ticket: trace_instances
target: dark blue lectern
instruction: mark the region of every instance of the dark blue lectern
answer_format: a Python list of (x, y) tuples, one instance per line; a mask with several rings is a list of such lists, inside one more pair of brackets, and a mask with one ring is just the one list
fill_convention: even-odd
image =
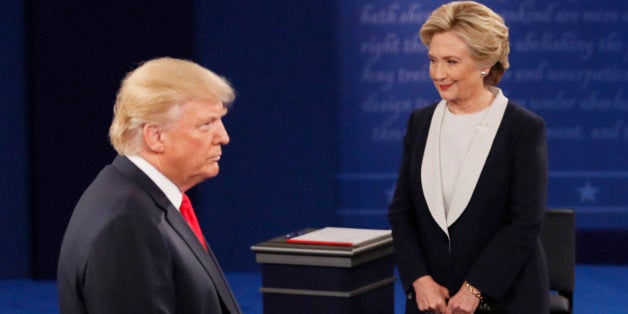
[[(256, 256), (256, 261), (261, 265), (262, 277), (263, 308), (265, 314), (302, 313), (302, 314), (341, 313), (379, 314), (394, 313), (394, 269), (392, 237), (389, 235), (374, 241), (355, 246), (342, 246), (287, 243), (285, 235), (262, 242), (251, 247)], [(304, 232), (310, 232), (316, 229), (308, 229)]]

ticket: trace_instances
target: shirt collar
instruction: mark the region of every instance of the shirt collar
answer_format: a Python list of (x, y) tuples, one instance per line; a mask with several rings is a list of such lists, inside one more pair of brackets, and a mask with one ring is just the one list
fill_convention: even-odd
[(175, 207), (178, 211), (182, 201), (182, 194), (178, 187), (149, 162), (143, 158), (137, 155), (130, 156), (125, 156), (151, 179), (166, 196)]

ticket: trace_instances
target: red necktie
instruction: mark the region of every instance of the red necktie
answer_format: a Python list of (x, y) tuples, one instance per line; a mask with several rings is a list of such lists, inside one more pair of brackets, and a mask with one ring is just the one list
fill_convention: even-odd
[(200, 243), (202, 244), (206, 251), (208, 250), (207, 245), (205, 242), (200, 226), (191, 203), (187, 195), (184, 192), (182, 202), (180, 207), (180, 211), (182, 215), (189, 225), (197, 237)]

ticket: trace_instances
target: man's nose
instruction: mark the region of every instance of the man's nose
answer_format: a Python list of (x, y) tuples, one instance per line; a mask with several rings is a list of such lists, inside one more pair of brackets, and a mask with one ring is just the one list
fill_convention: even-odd
[(215, 140), (215, 144), (222, 145), (227, 145), (230, 141), (230, 139), (227, 131), (222, 120), (219, 120), (218, 127), (219, 128), (217, 134), (216, 132)]

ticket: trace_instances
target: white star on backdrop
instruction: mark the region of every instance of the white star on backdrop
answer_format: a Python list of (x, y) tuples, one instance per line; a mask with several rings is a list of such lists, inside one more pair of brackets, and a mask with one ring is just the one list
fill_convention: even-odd
[(590, 201), (591, 202), (595, 202), (596, 198), (596, 195), (599, 190), (600, 189), (596, 187), (591, 185), (590, 182), (587, 182), (582, 186), (576, 189), (580, 195), (580, 202)]

